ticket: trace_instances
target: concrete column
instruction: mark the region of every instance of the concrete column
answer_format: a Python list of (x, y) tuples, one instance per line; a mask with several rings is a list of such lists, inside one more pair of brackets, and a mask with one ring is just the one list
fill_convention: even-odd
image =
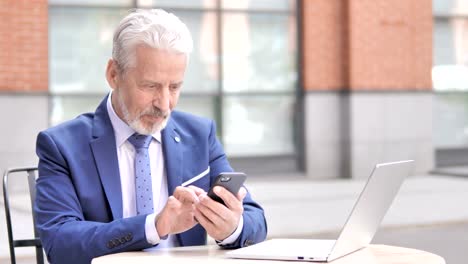
[[(4, 172), (7, 168), (23, 166), (37, 166), (37, 159), (35, 152), (36, 139), (38, 132), (48, 127), (48, 99), (46, 95), (0, 95), (0, 120), (2, 120), (0, 143), (0, 170), (2, 177)], [(27, 185), (25, 181), (15, 184), (16, 181), (12, 180), (12, 184), (17, 188), (27, 190)]]

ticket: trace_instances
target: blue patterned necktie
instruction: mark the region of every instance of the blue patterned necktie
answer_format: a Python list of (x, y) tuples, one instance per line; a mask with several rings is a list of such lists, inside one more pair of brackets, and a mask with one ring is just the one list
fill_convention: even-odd
[(128, 138), (128, 141), (134, 146), (136, 151), (134, 167), (135, 167), (135, 186), (137, 216), (138, 215), (152, 214), (154, 210), (152, 186), (151, 174), (150, 161), (148, 150), (148, 148), (152, 140), (152, 136), (143, 135), (136, 133)]

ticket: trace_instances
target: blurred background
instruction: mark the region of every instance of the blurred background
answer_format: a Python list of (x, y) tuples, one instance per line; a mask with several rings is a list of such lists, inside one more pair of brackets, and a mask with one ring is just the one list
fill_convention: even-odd
[[(217, 123), (218, 135), (234, 168), (249, 175), (248, 186), (265, 208), (269, 225), (269, 237), (335, 237), (342, 225), (375, 163), (406, 159), (416, 160), (413, 171), (386, 217), (374, 242), (415, 248), (439, 254), (449, 263), (465, 263), (468, 253), (462, 252), (468, 243), (468, 207), (462, 202), (468, 200), (468, 0), (186, 0), (182, 1), (160, 0), (0, 0), (0, 119), (2, 123), (0, 142), (0, 172), (11, 167), (36, 165), (35, 140), (39, 131), (73, 118), (84, 112), (92, 112), (110, 89), (104, 77), (106, 63), (111, 55), (113, 30), (131, 8), (162, 8), (173, 13), (186, 23), (192, 33), (194, 45), (178, 109), (214, 119)], [(19, 236), (28, 236), (32, 230), (26, 183), (15, 179), (8, 184), (13, 196), (13, 211)], [(4, 211), (0, 209), (0, 261), (9, 260)], [(33, 251), (19, 250), (19, 256), (24, 263), (32, 263)]]

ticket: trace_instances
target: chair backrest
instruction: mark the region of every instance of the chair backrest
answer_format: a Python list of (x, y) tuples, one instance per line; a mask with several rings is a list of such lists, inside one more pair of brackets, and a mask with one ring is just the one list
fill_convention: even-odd
[(31, 205), (31, 208), (33, 208), (35, 200), (36, 194), (36, 187), (35, 189), (37, 169), (36, 167), (25, 167), (19, 168), (9, 169), (5, 171), (3, 178), (3, 190), (5, 211), (8, 235), (10, 256), (12, 264), (16, 264), (15, 249), (17, 247), (35, 247), (36, 251), (36, 260), (38, 264), (44, 264), (44, 257), (43, 248), (37, 232), (35, 217), (33, 213), (32, 214), (34, 229), (34, 239), (19, 239), (15, 240), (13, 237), (12, 222), (10, 209), (10, 205), (8, 187), (8, 179), (11, 175), (15, 174), (20, 175), (27, 175)]

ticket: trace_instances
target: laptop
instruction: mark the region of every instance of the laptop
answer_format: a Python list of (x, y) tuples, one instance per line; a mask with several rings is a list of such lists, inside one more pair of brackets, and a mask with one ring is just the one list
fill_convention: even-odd
[(377, 164), (374, 168), (352, 210), (337, 240), (295, 239), (274, 239), (262, 242), (248, 247), (242, 248), (227, 252), (226, 256), (231, 258), (252, 259), (286, 260), (295, 261), (329, 262), (368, 246), (375, 234), (382, 220), (393, 201), (403, 181), (409, 174), (413, 164), (413, 160), (406, 160), (394, 162)]

